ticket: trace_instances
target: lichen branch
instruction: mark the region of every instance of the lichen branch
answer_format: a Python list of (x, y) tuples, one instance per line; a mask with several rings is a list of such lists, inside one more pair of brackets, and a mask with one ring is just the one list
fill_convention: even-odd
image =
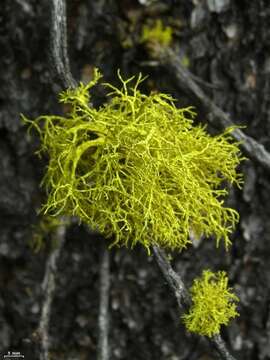
[[(172, 267), (170, 262), (167, 257), (164, 251), (156, 246), (153, 246), (153, 253), (156, 261), (161, 271), (177, 301), (178, 305), (181, 310), (186, 309), (190, 306), (191, 302), (191, 298), (187, 289), (180, 275), (175, 272)], [(216, 335), (208, 339), (212, 345), (218, 352), (222, 360), (236, 360), (230, 353), (227, 348), (225, 343), (222, 339), (220, 335)]]

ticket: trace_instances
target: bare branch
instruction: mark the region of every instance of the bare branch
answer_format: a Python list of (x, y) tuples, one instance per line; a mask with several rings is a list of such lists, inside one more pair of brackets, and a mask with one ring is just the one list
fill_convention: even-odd
[[(230, 118), (230, 116), (221, 109), (207, 96), (194, 79), (194, 75), (189, 72), (181, 63), (176, 53), (170, 49), (158, 49), (155, 53), (163, 64), (170, 68), (170, 70), (177, 79), (180, 86), (184, 89), (188, 89), (198, 99), (208, 112), (209, 116), (209, 122), (224, 128), (234, 125)], [(249, 158), (253, 159), (270, 171), (270, 154), (263, 145), (258, 142), (251, 137), (246, 135), (241, 129), (235, 129), (232, 134), (235, 139), (242, 142), (241, 146), (243, 150)]]
[(100, 292), (99, 315), (98, 322), (99, 328), (98, 351), (98, 360), (109, 360), (110, 356), (109, 345), (108, 341), (109, 331), (109, 303), (110, 281), (110, 255), (108, 249), (104, 243), (104, 247), (100, 264)]
[(65, 223), (58, 226), (56, 233), (56, 240), (57, 246), (52, 251), (47, 261), (45, 274), (44, 279), (42, 286), (45, 292), (45, 297), (42, 309), (38, 332), (40, 336), (41, 340), (41, 347), (40, 360), (49, 360), (49, 351), (50, 345), (49, 332), (51, 311), (51, 307), (54, 296), (56, 286), (56, 282), (57, 268), (62, 249), (64, 245), (66, 232), (66, 227)]
[(63, 87), (63, 88), (74, 87), (76, 86), (76, 82), (73, 77), (70, 70), (70, 66), (69, 59), (67, 51), (67, 41), (66, 18), (66, 0), (51, 0), (51, 31), (50, 35), (51, 53), (53, 66), (60, 81)]
[[(158, 265), (162, 273), (174, 295), (177, 301), (178, 305), (181, 310), (188, 308), (191, 303), (191, 299), (186, 287), (179, 274), (174, 271), (164, 251), (160, 249), (156, 246), (153, 246), (153, 252)], [(222, 360), (236, 360), (230, 353), (227, 349), (225, 344), (220, 335), (216, 335), (208, 339), (213, 346), (218, 352)]]
[(221, 337), (220, 334), (216, 334), (218, 335), (213, 336), (212, 341), (211, 341), (213, 345), (214, 345), (216, 349), (219, 353), (222, 359), (227, 360), (235, 360), (235, 358), (231, 355), (226, 347), (226, 345), (224, 341)]
[(168, 283), (176, 298), (179, 308), (188, 308), (191, 303), (191, 300), (188, 292), (180, 276), (173, 270), (171, 265), (165, 254), (164, 250), (161, 249), (156, 246), (153, 246), (153, 250), (155, 258), (162, 273), (164, 277)]

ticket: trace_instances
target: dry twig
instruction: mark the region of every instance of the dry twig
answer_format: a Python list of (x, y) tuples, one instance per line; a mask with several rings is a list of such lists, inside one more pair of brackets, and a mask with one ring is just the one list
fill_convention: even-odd
[[(64, 89), (69, 87), (74, 88), (77, 84), (70, 70), (70, 64), (67, 49), (67, 37), (66, 14), (66, 0), (51, 0), (51, 31), (50, 35), (51, 51), (51, 56), (52, 64), (61, 84)], [(98, 356), (99, 360), (109, 360), (109, 355), (108, 335), (109, 331), (109, 290), (110, 284), (109, 261), (109, 254), (107, 249), (104, 249), (102, 256), (100, 267), (100, 299), (99, 318), (98, 323), (99, 327)], [(49, 257), (46, 269), (45, 282), (46, 299), (43, 306), (40, 324), (40, 332), (42, 339), (42, 349), (41, 360), (48, 360), (49, 342), (49, 323), (52, 301), (55, 290), (55, 280), (54, 275), (60, 252), (64, 242), (63, 240), (58, 248)], [(61, 225), (58, 230), (59, 236), (65, 231)]]
[(52, 251), (47, 261), (45, 274), (43, 282), (42, 287), (45, 293), (45, 297), (42, 309), (41, 317), (38, 331), (41, 341), (41, 347), (40, 360), (49, 360), (49, 351), (50, 345), (49, 332), (49, 328), (51, 311), (51, 307), (54, 296), (56, 285), (57, 266), (61, 255), (61, 252), (65, 242), (66, 228), (66, 224), (62, 224), (57, 227), (56, 233), (56, 247)]
[(109, 360), (110, 356), (108, 337), (109, 337), (109, 302), (110, 280), (110, 256), (109, 251), (105, 243), (103, 247), (102, 257), (100, 263), (100, 292), (99, 315), (98, 321), (99, 325), (99, 329), (98, 352), (98, 357), (97, 355), (98, 360)]
[(64, 89), (76, 86), (76, 82), (73, 77), (70, 70), (70, 64), (67, 49), (67, 38), (66, 15), (66, 0), (51, 0), (51, 16), (50, 39), (50, 44), (52, 61), (52, 65), (55, 70), (60, 82)]
[[(55, 70), (63, 87), (73, 87), (76, 83), (71, 74), (67, 52), (66, 21), (66, 5), (65, 1), (59, 0), (51, 0), (51, 31), (50, 35), (51, 41), (51, 53), (52, 63)], [(51, 307), (56, 287), (56, 283), (55, 279), (57, 271), (57, 266), (65, 240), (66, 230), (66, 225), (60, 224), (56, 232), (57, 245), (50, 255), (47, 261), (45, 274), (43, 284), (43, 288), (45, 293), (45, 297), (41, 313), (41, 317), (39, 325), (39, 333), (41, 341), (41, 345), (40, 360), (49, 360), (49, 351), (50, 345), (49, 334)]]

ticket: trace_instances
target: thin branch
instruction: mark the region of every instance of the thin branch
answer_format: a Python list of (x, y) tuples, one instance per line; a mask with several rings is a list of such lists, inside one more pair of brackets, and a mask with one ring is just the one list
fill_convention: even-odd
[[(181, 63), (176, 53), (170, 49), (157, 49), (155, 52), (162, 64), (166, 66), (178, 80), (179, 84), (183, 89), (187, 89), (198, 99), (208, 112), (209, 118), (209, 122), (215, 125), (221, 126), (223, 128), (229, 127), (234, 125), (230, 118), (230, 116), (221, 109), (207, 96), (194, 79), (194, 75), (189, 72)], [(270, 171), (270, 153), (266, 150), (264, 146), (246, 134), (239, 128), (233, 131), (232, 136), (238, 141), (242, 142), (241, 146), (243, 150), (249, 158), (253, 159)]]
[(227, 360), (235, 360), (235, 359), (230, 353), (226, 347), (226, 345), (223, 339), (221, 338), (220, 334), (216, 334), (218, 335), (214, 335), (211, 342), (215, 347), (216, 349), (219, 353), (222, 359)]
[[(52, 21), (51, 32), (51, 50), (53, 66), (64, 89), (70, 87), (76, 87), (76, 82), (72, 76), (67, 49), (67, 32), (66, 9), (66, 0), (51, 0), (52, 4), (51, 9), (51, 17)], [(109, 342), (108, 338), (109, 330), (109, 295), (110, 283), (109, 254), (108, 250), (104, 246), (100, 267), (100, 302), (98, 324), (99, 328), (98, 351), (98, 360), (109, 360), (110, 355), (109, 348)]]
[[(160, 269), (162, 273), (174, 295), (177, 301), (178, 305), (180, 309), (187, 309), (191, 303), (191, 299), (186, 287), (179, 274), (174, 271), (164, 251), (156, 246), (153, 246), (153, 253)], [(220, 335), (216, 335), (209, 339), (210, 342), (213, 346), (218, 352), (222, 360), (236, 360), (230, 353), (226, 347), (225, 343), (222, 339)]]
[(38, 332), (41, 340), (41, 347), (40, 360), (49, 360), (49, 353), (50, 343), (49, 332), (51, 312), (51, 307), (54, 296), (56, 285), (57, 266), (60, 258), (62, 249), (64, 245), (66, 233), (66, 224), (62, 224), (57, 227), (56, 233), (56, 247), (52, 251), (47, 261), (46, 265), (46, 269), (43, 283), (42, 288), (44, 289), (45, 295)]
[(191, 303), (191, 299), (189, 294), (180, 276), (173, 270), (169, 260), (167, 260), (165, 252), (161, 249), (156, 246), (153, 246), (153, 251), (155, 258), (162, 273), (172, 291), (176, 298), (179, 308), (187, 309)]
[(110, 255), (108, 249), (104, 243), (104, 247), (100, 264), (100, 292), (99, 315), (98, 322), (99, 328), (98, 351), (98, 357), (97, 355), (98, 360), (109, 360), (110, 356), (108, 337), (109, 337), (109, 303), (110, 281)]
[[(46, 269), (42, 286), (45, 293), (44, 302), (42, 308), (38, 332), (41, 340), (41, 345), (40, 360), (49, 360), (50, 339), (49, 334), (51, 312), (51, 308), (56, 288), (56, 277), (58, 264), (65, 241), (66, 231), (66, 224), (63, 223), (59, 225), (56, 231), (56, 246), (52, 251), (46, 263)], [(63, 88), (74, 87), (76, 83), (71, 74), (69, 64), (69, 59), (67, 53), (66, 19), (66, 5), (65, 0), (51, 0), (51, 18), (50, 35), (51, 55), (53, 66), (58, 76)]]
[(67, 48), (66, 6), (66, 0), (51, 0), (51, 17), (50, 38), (52, 65), (55, 70), (60, 82), (64, 89), (76, 86), (76, 82), (73, 77), (70, 70), (70, 66)]

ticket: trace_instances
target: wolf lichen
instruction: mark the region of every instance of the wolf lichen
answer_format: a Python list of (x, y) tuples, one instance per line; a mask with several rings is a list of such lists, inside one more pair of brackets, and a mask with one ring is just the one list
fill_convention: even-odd
[(232, 317), (233, 318), (239, 315), (236, 310), (236, 304), (239, 300), (237, 296), (231, 292), (231, 290), (228, 286), (228, 278), (225, 272), (221, 271), (215, 274), (209, 270), (204, 270), (201, 278), (194, 280), (194, 283), (190, 290), (192, 297), (192, 305), (188, 314), (184, 314), (182, 317), (187, 328), (191, 332), (200, 333), (198, 334), (210, 337), (219, 333), (221, 325), (227, 325)]
[(170, 45), (172, 41), (172, 28), (168, 26), (164, 26), (161, 20), (162, 19), (157, 19), (153, 25), (154, 26), (144, 25), (142, 29), (141, 40), (142, 43), (153, 43), (153, 42), (157, 43), (162, 46), (166, 47)]
[(94, 81), (87, 85), (80, 84), (77, 89), (69, 89), (60, 94), (60, 102), (69, 105), (70, 111), (66, 116), (46, 115), (31, 121), (24, 118), (39, 133), (41, 140), (41, 152), (48, 154), (49, 162), (43, 183), (48, 193), (48, 199), (43, 208), (44, 212), (55, 215), (73, 215), (107, 237), (113, 239), (113, 244), (134, 247), (138, 242), (148, 249), (154, 244), (172, 249), (184, 249), (190, 241), (189, 234), (191, 230), (197, 234), (207, 236), (214, 235), (218, 244), (223, 237), (226, 247), (230, 244), (229, 236), (238, 220), (238, 213), (233, 209), (223, 206), (224, 197), (227, 193), (225, 183), (235, 183), (239, 185), (241, 177), (235, 170), (241, 159), (238, 144), (232, 141), (232, 128), (217, 136), (210, 136), (202, 126), (194, 126), (192, 119), (196, 116), (193, 107), (178, 109), (171, 96), (160, 93), (147, 96), (138, 91), (138, 86), (143, 80), (140, 74), (132, 88), (130, 84), (134, 77), (124, 81), (118, 73), (122, 86), (121, 90), (109, 84), (103, 85), (111, 90), (110, 101), (97, 109), (89, 106), (90, 96), (89, 91), (102, 76), (96, 69)]

